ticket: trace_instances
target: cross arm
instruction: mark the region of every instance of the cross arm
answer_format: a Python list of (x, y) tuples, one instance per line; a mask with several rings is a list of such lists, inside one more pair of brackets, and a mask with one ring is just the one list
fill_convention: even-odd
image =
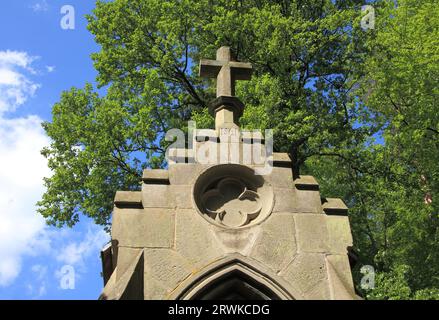
[(199, 76), (209, 78), (216, 78), (221, 69), (223, 65), (224, 64), (220, 61), (204, 59), (203, 58), (200, 62), (199, 71)]
[(234, 61), (230, 63), (230, 67), (235, 80), (249, 80), (251, 79), (252, 71), (252, 67), (251, 63), (238, 62)]

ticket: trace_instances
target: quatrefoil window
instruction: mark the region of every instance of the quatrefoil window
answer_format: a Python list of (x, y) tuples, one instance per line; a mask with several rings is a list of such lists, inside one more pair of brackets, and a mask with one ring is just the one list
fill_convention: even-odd
[(211, 188), (202, 195), (202, 202), (206, 213), (210, 218), (223, 225), (229, 227), (241, 227), (246, 225), (259, 216), (262, 209), (262, 201), (258, 193), (246, 187), (246, 185), (240, 180), (228, 177), (220, 180)]

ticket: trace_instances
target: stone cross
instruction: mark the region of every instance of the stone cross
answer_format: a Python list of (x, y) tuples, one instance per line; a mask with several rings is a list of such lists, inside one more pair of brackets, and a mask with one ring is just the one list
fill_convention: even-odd
[(230, 48), (223, 46), (217, 50), (216, 60), (201, 59), (200, 63), (199, 76), (209, 78), (217, 78), (217, 98), (211, 102), (209, 110), (211, 114), (215, 117), (215, 122), (217, 130), (221, 128), (237, 128), (239, 118), (242, 114), (244, 106), (240, 100), (235, 95), (235, 80), (250, 80), (252, 72), (252, 64), (235, 61)]
[(252, 72), (252, 65), (248, 63), (234, 61), (230, 48), (223, 46), (217, 50), (216, 59), (218, 60), (212, 60), (202, 59), (200, 63), (200, 76), (208, 78), (217, 78), (217, 97), (224, 96), (235, 96), (235, 80), (250, 80)]

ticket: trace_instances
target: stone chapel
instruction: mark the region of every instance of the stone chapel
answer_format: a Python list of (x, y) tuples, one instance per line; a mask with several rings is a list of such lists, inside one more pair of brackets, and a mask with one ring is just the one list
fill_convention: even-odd
[[(168, 169), (144, 170), (141, 191), (118, 191), (115, 196), (111, 235), (111, 241), (101, 252), (105, 287), (99, 299), (286, 299), (356, 299), (348, 251), (352, 244), (351, 232), (345, 204), (339, 199), (321, 197), (318, 184), (312, 176), (293, 177), (289, 154), (270, 152), (267, 137), (248, 137), (239, 130), (239, 120), (245, 105), (235, 96), (234, 81), (251, 79), (252, 64), (235, 61), (229, 47), (221, 47), (217, 52), (216, 60), (200, 60), (200, 77), (216, 78), (217, 98), (210, 103), (209, 111), (215, 118), (215, 130), (195, 130), (191, 148), (179, 147), (168, 150)], [(254, 147), (261, 147), (263, 164), (247, 161)]]

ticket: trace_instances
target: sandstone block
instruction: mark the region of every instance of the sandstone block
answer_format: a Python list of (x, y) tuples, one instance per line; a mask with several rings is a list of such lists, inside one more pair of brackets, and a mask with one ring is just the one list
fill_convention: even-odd
[(275, 213), (270, 216), (267, 221), (261, 224), (262, 231), (258, 237), (250, 256), (255, 259), (263, 263), (277, 273), (292, 261), (297, 251), (295, 239), (295, 234), (294, 217), (288, 213)]
[(176, 208), (187, 209), (191, 209), (193, 208), (192, 195), (192, 186), (190, 185), (171, 185), (170, 188), (172, 194), (175, 198), (175, 204)]
[(320, 253), (328, 252), (328, 234), (325, 215), (303, 214), (295, 214), (295, 220), (298, 249), (299, 252), (322, 252)]
[(144, 208), (175, 208), (175, 197), (169, 185), (164, 185), (142, 184), (142, 203)]
[(147, 300), (165, 300), (167, 299), (168, 289), (164, 287), (161, 283), (152, 277), (151, 272), (145, 272), (144, 275), (144, 299)]
[(322, 212), (321, 200), (319, 191), (305, 190), (300, 190), (296, 189), (294, 193), (294, 200), (293, 198), (294, 207), (293, 212), (306, 213), (317, 213), (321, 214)]
[(320, 281), (320, 282), (316, 284), (313, 288), (304, 294), (305, 299), (310, 300), (327, 300), (331, 299), (331, 297), (329, 285), (328, 281)]
[(329, 285), (331, 294), (331, 298), (337, 300), (348, 300), (356, 298), (349, 262), (348, 256), (344, 254), (342, 255), (327, 255), (326, 260), (328, 275)]
[(315, 291), (323, 287), (324, 288), (323, 282), (327, 282), (327, 274), (324, 254), (310, 253), (299, 253), (293, 261), (285, 269), (280, 272), (280, 275), (287, 281), (299, 289), (306, 295), (316, 295)]
[[(152, 279), (158, 283), (165, 290), (167, 295), (173, 290), (187, 277), (192, 273), (192, 266), (179, 254), (173, 250), (169, 249), (145, 249), (144, 253), (145, 261), (145, 279)], [(155, 287), (156, 291), (160, 291), (160, 287)]]
[(294, 193), (294, 189), (290, 188), (273, 188), (274, 196), (275, 200), (274, 201), (273, 213), (278, 212), (295, 212), (296, 208), (294, 201), (295, 197)]
[(293, 177), (291, 168), (273, 167), (270, 175), (264, 176), (264, 177), (273, 187), (278, 188), (293, 188)]
[(173, 210), (161, 209), (127, 209), (123, 210), (119, 209), (115, 209), (113, 216), (112, 239), (118, 241), (118, 246), (133, 247), (163, 247), (167, 248), (173, 246), (175, 217)]
[(126, 272), (131, 265), (134, 264), (135, 260), (139, 254), (140, 253), (142, 252), (142, 249), (131, 248), (127, 247), (119, 247), (118, 253), (117, 270), (116, 279), (119, 280)]
[(212, 235), (211, 224), (203, 218), (194, 210), (178, 210), (176, 216), (176, 238), (175, 247), (176, 251), (189, 260), (192, 264), (198, 268), (201, 268), (210, 262), (222, 256), (224, 250)]
[(169, 180), (172, 185), (189, 185), (193, 184), (195, 180), (198, 176), (202, 169), (202, 166), (198, 164), (187, 163), (177, 163), (169, 165)]
[(329, 239), (329, 249), (331, 253), (347, 254), (347, 248), (353, 245), (353, 241), (348, 217), (346, 216), (328, 216), (326, 217)]

